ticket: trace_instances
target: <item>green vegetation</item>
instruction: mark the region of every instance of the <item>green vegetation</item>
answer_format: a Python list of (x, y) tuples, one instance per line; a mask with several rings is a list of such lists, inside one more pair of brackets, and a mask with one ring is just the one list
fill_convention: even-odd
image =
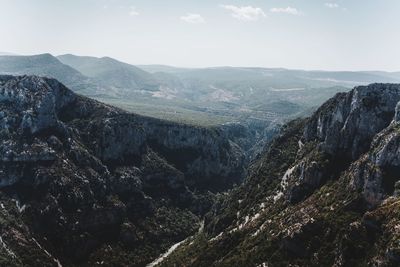
[[(120, 232), (128, 236), (134, 233), (137, 239), (137, 244), (133, 243), (125, 243), (121, 242), (102, 246), (92, 253), (89, 260), (89, 266), (94, 266), (99, 265), (103, 259), (107, 259), (107, 263), (111, 266), (142, 266), (156, 258), (170, 247), (174, 243), (184, 240), (187, 236), (195, 233), (199, 227), (199, 222), (197, 217), (188, 211), (160, 206), (157, 210), (154, 217), (149, 217), (145, 218), (135, 225), (135, 226), (126, 222)], [(137, 228), (141, 229), (141, 232), (138, 232)]]
[(311, 110), (339, 91), (346, 91), (353, 85), (373, 80), (378, 81), (384, 81), (395, 80), (395, 77), (373, 73), (354, 73), (310, 72), (279, 69), (249, 68), (226, 68), (186, 69), (163, 66), (141, 66), (141, 68), (106, 57), (102, 58), (68, 55), (54, 57), (48, 54), (33, 56), (0, 56), (0, 73), (15, 74), (32, 74), (56, 78), (62, 82), (68, 87), (79, 93), (142, 115), (197, 125), (217, 125), (229, 122), (249, 122), (258, 121), (265, 124), (305, 115)]
[(95, 97), (95, 99), (104, 103), (109, 104), (140, 115), (158, 118), (164, 120), (198, 126), (214, 126), (229, 122), (235, 121), (238, 119), (228, 115), (214, 115), (207, 112), (198, 111), (185, 107), (186, 105), (181, 106), (178, 102), (175, 105), (162, 103), (163, 101), (152, 100), (149, 104), (144, 101), (135, 102), (136, 101), (111, 98)]

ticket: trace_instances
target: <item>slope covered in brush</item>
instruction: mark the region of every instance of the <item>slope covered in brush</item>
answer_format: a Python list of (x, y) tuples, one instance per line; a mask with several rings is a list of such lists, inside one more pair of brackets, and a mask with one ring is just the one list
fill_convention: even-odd
[(398, 266), (400, 262), (400, 115), (400, 86), (392, 84), (373, 84), (354, 88), (351, 92), (338, 94), (323, 105), (308, 119), (292, 121), (283, 128), (282, 132), (252, 167), (251, 172), (245, 183), (220, 200), (206, 217), (205, 230), (194, 236), (163, 261), (159, 266), (346, 266)]
[(0, 240), (0, 266), (80, 266), (93, 266), (100, 263), (110, 266), (142, 266), (151, 261), (172, 244), (196, 232), (199, 227), (201, 215), (209, 209), (214, 197), (209, 191), (217, 192), (240, 182), (243, 174), (243, 155), (238, 146), (229, 140), (217, 129), (195, 127), (138, 116), (75, 94), (56, 80), (34, 76), (0, 76)]

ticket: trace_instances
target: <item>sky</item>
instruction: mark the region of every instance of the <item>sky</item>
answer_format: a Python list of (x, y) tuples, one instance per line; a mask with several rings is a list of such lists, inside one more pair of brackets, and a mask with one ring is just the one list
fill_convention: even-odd
[(400, 0), (253, 0), (247, 1), (229, 0), (31, 0), (0, 0), (0, 51), (26, 55), (31, 54), (49, 53), (56, 55), (68, 53), (101, 57), (108, 56), (133, 64), (163, 64), (184, 67), (237, 66), (276, 67), (299, 69), (342, 70), (377, 70), (400, 71)]

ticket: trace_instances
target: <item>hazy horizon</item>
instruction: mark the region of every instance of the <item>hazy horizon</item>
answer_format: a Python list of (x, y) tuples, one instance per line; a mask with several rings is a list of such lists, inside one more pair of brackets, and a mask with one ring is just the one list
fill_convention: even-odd
[(334, 71), (400, 71), (400, 35), (396, 34), (400, 26), (397, 15), (400, 10), (400, 2), (395, 0), (380, 1), (364, 0), (308, 1), (304, 0), (292, 1), (273, 0), (267, 1), (254, 0), (250, 1), (223, 1), (207, 0), (199, 2), (174, 0), (169, 2), (120, 0), (53, 1), (47, 0), (30, 1), (26, 0), (0, 0), (0, 33), (2, 37), (0, 52), (7, 52), (25, 55), (48, 53), (55, 55), (69, 54), (100, 57), (106, 56), (135, 65), (164, 65), (189, 68), (220, 67), (255, 67)]
[(163, 66), (177, 68), (188, 69), (192, 69), (225, 68), (253, 68), (276, 69), (295, 70), (304, 71), (337, 72), (372, 72), (376, 71), (379, 72), (381, 71), (391, 73), (396, 73), (400, 72), (400, 66), (398, 70), (384, 70), (376, 69), (360, 70), (354, 69), (356, 70), (340, 69), (336, 70), (322, 69), (317, 69), (295, 68), (276, 67), (264, 66), (244, 66), (236, 65), (238, 66), (226, 65), (204, 66), (183, 66), (168, 64), (153, 63), (147, 64), (137, 64), (133, 62), (129, 62), (106, 55), (102, 56), (98, 56), (84, 55), (74, 54), (70, 53), (58, 54), (57, 55), (46, 52), (41, 53), (37, 54), (18, 54), (11, 52), (5, 51), (0, 51), (0, 56), (32, 56), (44, 54), (50, 54), (55, 57), (71, 54), (70, 55), (81, 57), (87, 57), (104, 58), (109, 57), (117, 60), (121, 62), (140, 67), (141, 66)]

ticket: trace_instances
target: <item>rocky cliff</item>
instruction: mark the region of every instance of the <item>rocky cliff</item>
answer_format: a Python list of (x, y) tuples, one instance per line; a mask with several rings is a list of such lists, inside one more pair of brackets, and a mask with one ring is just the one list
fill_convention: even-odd
[(369, 86), (357, 87), (348, 93), (340, 93), (325, 103), (308, 119), (292, 121), (286, 125), (258, 161), (253, 164), (249, 175), (244, 184), (233, 190), (226, 197), (221, 197), (207, 216), (204, 231), (195, 235), (162, 262), (159, 266), (400, 266), (400, 260), (400, 112), (400, 85), (388, 84), (373, 84)]
[(216, 197), (208, 191), (217, 192), (240, 182), (243, 174), (243, 154), (236, 144), (228, 140), (219, 130), (183, 125), (134, 115), (75, 94), (55, 80), (33, 76), (0, 76), (0, 228), (0, 266), (92, 266), (96, 265), (119, 266), (142, 266), (154, 259), (171, 244), (181, 240), (198, 230), (201, 215), (208, 210)]

